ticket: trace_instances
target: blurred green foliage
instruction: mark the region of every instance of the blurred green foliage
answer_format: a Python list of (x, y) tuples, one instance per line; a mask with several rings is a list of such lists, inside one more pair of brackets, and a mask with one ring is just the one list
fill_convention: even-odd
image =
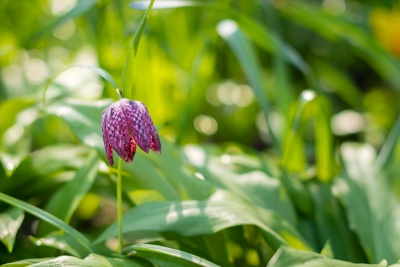
[[(99, 75), (99, 67), (111, 74), (118, 85), (122, 87), (124, 66), (129, 46), (148, 5), (148, 1), (104, 0), (36, 0), (26, 1), (0, 0), (0, 242), (0, 265), (5, 266), (61, 266), (65, 264), (76, 266), (376, 266), (395, 266), (400, 257), (400, 200), (399, 173), (400, 95), (400, 2), (393, 0), (378, 1), (310, 0), (228, 0), (178, 1), (156, 0), (142, 35), (131, 75), (132, 88), (121, 88), (123, 94), (145, 103), (162, 137), (162, 155), (137, 153), (133, 163), (123, 165), (125, 257), (115, 254), (117, 243), (115, 191), (116, 170), (106, 164), (100, 124), (101, 113), (118, 95), (106, 74)], [(74, 64), (94, 67), (75, 68), (59, 71)], [(43, 91), (53, 78), (45, 96), (46, 106), (42, 102)]]

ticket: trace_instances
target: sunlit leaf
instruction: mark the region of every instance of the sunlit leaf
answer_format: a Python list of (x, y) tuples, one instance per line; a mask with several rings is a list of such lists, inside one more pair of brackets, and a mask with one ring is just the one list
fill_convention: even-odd
[[(221, 190), (217, 192), (207, 200), (199, 201), (177, 201), (146, 203), (136, 207), (127, 212), (123, 218), (123, 227), (124, 233), (145, 231), (162, 232), (171, 232), (186, 236), (202, 235), (214, 233), (229, 227), (250, 224), (258, 226), (261, 230), (264, 237), (268, 243), (272, 248), (276, 249), (283, 244), (289, 244), (292, 246), (303, 249), (310, 249), (307, 243), (294, 228), (274, 212), (266, 209), (255, 207), (246, 203), (229, 193)], [(97, 243), (117, 235), (117, 224), (115, 223), (108, 228), (95, 242)]]
[(86, 267), (120, 267), (124, 266), (123, 260), (121, 259), (104, 257), (100, 255), (95, 254), (91, 254), (83, 260), (70, 256), (63, 256), (31, 265), (29, 266), (38, 267), (50, 267), (48, 266), (57, 267), (69, 266)]
[(390, 183), (385, 173), (381, 171), (375, 161), (375, 151), (371, 146), (346, 143), (341, 147), (341, 162), (344, 167), (335, 187), (346, 209), (351, 228), (356, 232), (367, 256), (371, 262), (378, 262), (385, 258), (390, 263), (396, 262), (400, 257), (400, 231), (398, 227), (398, 222), (400, 219), (400, 205), (399, 200), (392, 188)]
[(87, 255), (82, 251), (79, 250), (79, 244), (77, 244), (76, 240), (70, 236), (64, 234), (59, 231), (60, 232), (53, 232), (45, 236), (40, 238), (36, 238), (31, 236), (30, 239), (35, 245), (39, 247), (41, 246), (52, 247), (76, 257), (83, 257)]
[(1, 265), (3, 267), (21, 267), (30, 266), (33, 264), (34, 264), (50, 260), (53, 258), (38, 258), (36, 259), (27, 259), (14, 262), (12, 262)]
[(215, 267), (219, 266), (215, 264), (197, 256), (178, 250), (165, 247), (147, 244), (142, 244), (140, 245), (135, 245), (125, 248), (123, 252), (127, 254), (141, 257), (150, 261), (159, 266), (180, 267), (194, 267), (198, 266), (209, 267)]
[(319, 254), (311, 252), (305, 251), (300, 251), (286, 246), (282, 246), (275, 254), (266, 267), (316, 267), (320, 266), (329, 267), (384, 267), (387, 265), (367, 264), (356, 264), (327, 258)]
[(24, 213), (19, 209), (16, 208), (12, 208), (2, 213), (0, 213), (0, 241), (6, 246), (8, 251), (11, 252), (13, 249), (16, 236), (17, 232), (21, 225), (24, 218)]

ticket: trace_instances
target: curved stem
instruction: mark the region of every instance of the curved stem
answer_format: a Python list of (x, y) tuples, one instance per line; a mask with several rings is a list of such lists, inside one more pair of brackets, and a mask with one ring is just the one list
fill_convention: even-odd
[(122, 219), (122, 161), (123, 163), (122, 158), (119, 158), (118, 174), (117, 179), (117, 206), (118, 226), (118, 231), (119, 247), (119, 251), (121, 254), (123, 247), (123, 238)]

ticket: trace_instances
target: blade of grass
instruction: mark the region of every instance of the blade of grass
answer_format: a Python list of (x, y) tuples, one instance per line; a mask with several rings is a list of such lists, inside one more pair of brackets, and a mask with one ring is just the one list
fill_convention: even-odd
[(270, 122), (269, 115), (271, 108), (271, 106), (265, 94), (260, 73), (261, 67), (256, 55), (254, 48), (233, 20), (224, 20), (218, 24), (217, 29), (221, 37), (225, 39), (238, 59), (248, 80), (252, 88), (265, 117), (267, 125), (273, 144), (280, 154), (280, 144), (275, 134)]
[(136, 32), (128, 50), (128, 52), (124, 68), (123, 75), (123, 96), (131, 100), (133, 93), (133, 74), (134, 64), (141, 37), (146, 24), (149, 13), (151, 10), (155, 0), (151, 0), (147, 9)]
[(400, 115), (384, 143), (378, 156), (376, 160), (378, 165), (382, 168), (384, 168), (390, 162), (394, 159), (394, 152), (397, 150), (400, 133)]
[(316, 143), (315, 147), (317, 178), (326, 183), (331, 180), (336, 172), (333, 153), (333, 139), (330, 127), (330, 121), (331, 113), (329, 103), (325, 99), (320, 96), (317, 96), (316, 93), (310, 90), (304, 90), (300, 97), (297, 110), (290, 129), (285, 139), (285, 143), (281, 165), (284, 170), (291, 171), (293, 163), (305, 160), (305, 158), (301, 159), (298, 157), (304, 157), (304, 153), (294, 155), (295, 149), (293, 148), (297, 145), (301, 138), (299, 134), (303, 120), (307, 120), (311, 119), (315, 121), (314, 131), (315, 135)]
[(84, 251), (88, 254), (92, 252), (89, 240), (79, 232), (58, 218), (50, 214), (45, 211), (23, 201), (17, 199), (5, 194), (0, 192), (0, 201), (2, 201), (33, 215), (34, 216), (58, 228), (59, 229), (63, 230), (68, 234), (75, 238)]

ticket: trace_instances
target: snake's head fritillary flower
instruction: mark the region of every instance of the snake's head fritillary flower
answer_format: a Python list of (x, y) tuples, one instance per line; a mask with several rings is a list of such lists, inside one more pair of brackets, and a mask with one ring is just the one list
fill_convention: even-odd
[(144, 152), (148, 153), (150, 149), (159, 154), (161, 151), (161, 145), (160, 140), (152, 120), (145, 105), (142, 102), (129, 100), (125, 98), (123, 98), (113, 103), (102, 112), (102, 132), (103, 140), (108, 160), (111, 166), (114, 166), (112, 149), (114, 149), (121, 158), (127, 162), (131, 162), (133, 160), (136, 150), (136, 143)]

